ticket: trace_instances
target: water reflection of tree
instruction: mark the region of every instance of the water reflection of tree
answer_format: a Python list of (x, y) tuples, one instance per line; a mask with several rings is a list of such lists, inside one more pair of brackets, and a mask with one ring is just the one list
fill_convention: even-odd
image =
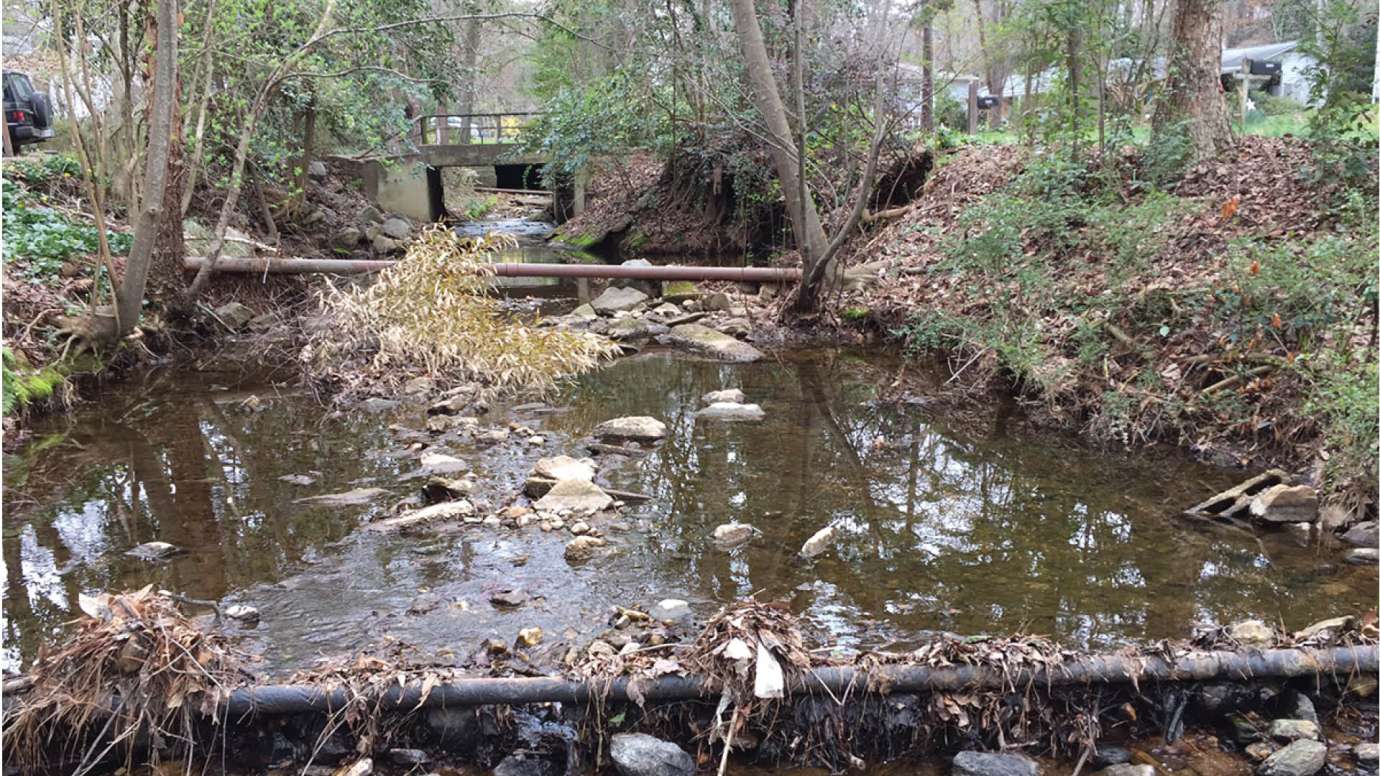
[[(1271, 574), (1252, 574), (1262, 558), (1247, 542), (1186, 530), (1170, 518), (1186, 468), (1131, 464), (1052, 442), (1033, 444), (1028, 438), (953, 432), (936, 426), (933, 419), (875, 400), (882, 377), (854, 358), (834, 356), (740, 367), (644, 360), (642, 369), (616, 367), (589, 379), (609, 401), (583, 399), (560, 423), (576, 436), (616, 414), (651, 414), (669, 423), (671, 435), (643, 464), (639, 481), (620, 484), (652, 491), (670, 510), (658, 516), (652, 548), (661, 569), (672, 577), (699, 581), (699, 593), (724, 599), (753, 592), (792, 597), (797, 607), (824, 607), (863, 620), (877, 617), (903, 629), (946, 627), (972, 632), (1026, 630), (1063, 634), (1094, 642), (1184, 635), (1196, 619), (1259, 611), (1258, 596), (1272, 594)], [(704, 392), (737, 385), (768, 410), (761, 426), (695, 425), (692, 414)], [(832, 522), (846, 528), (836, 553), (807, 568), (791, 562), (792, 553), (812, 532)], [(712, 528), (728, 519), (743, 519), (763, 530), (763, 539), (731, 554), (709, 547)]]
[[(232, 404), (214, 402), (216, 395), (185, 391), (171, 400), (143, 400), (133, 406), (102, 405), (76, 414), (63, 444), (36, 451), (24, 461), (27, 471), (20, 501), (34, 506), (6, 514), (6, 530), (27, 525), (39, 546), (51, 551), (67, 603), (29, 606), (17, 541), (5, 541), (7, 631), (20, 633), (23, 653), (33, 654), (35, 634), (71, 618), (70, 605), (79, 591), (132, 588), (150, 583), (203, 598), (218, 598), (231, 589), (273, 576), (311, 547), (333, 542), (353, 530), (355, 514), (303, 509), (291, 502), (304, 493), (276, 478), (316, 468), (326, 473), (321, 488), (341, 487), (381, 465), (368, 463), (359, 452), (387, 444), (379, 423), (312, 425), (323, 413), (310, 405), (251, 412)], [(164, 564), (150, 564), (122, 555), (130, 546), (156, 539), (187, 549), (189, 553)], [(336, 454), (336, 444), (349, 453)], [(74, 527), (64, 534), (58, 526)]]

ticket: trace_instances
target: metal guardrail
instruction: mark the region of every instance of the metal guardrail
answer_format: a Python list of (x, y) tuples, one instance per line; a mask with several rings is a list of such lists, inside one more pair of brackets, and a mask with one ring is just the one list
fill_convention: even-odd
[(414, 119), (417, 125), (416, 137), (420, 145), (460, 145), (486, 143), (516, 142), (522, 130), (539, 112), (504, 112), (500, 113), (438, 114), (420, 115)]

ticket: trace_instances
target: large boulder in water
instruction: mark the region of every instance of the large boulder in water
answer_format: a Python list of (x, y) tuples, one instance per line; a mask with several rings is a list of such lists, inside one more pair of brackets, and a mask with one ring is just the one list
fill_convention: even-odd
[(742, 342), (728, 335), (699, 324), (689, 323), (672, 327), (666, 339), (673, 345), (723, 361), (736, 362), (753, 362), (763, 358), (763, 353), (748, 343)]
[(629, 311), (646, 302), (649, 298), (647, 294), (635, 288), (623, 286), (625, 287), (609, 287), (588, 304), (597, 312), (603, 314), (610, 314), (620, 311)]
[(637, 733), (622, 733), (612, 736), (610, 755), (620, 776), (692, 776), (696, 768), (693, 757), (674, 744), (645, 734)]
[(663, 422), (647, 416), (626, 416), (605, 421), (595, 427), (592, 434), (600, 440), (649, 442), (660, 440), (666, 436), (667, 430)]

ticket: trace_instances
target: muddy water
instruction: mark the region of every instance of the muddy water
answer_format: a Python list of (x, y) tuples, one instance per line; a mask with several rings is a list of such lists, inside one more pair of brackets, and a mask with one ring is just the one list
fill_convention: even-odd
[[(787, 601), (824, 637), (848, 648), (902, 647), (936, 628), (964, 633), (1034, 631), (1092, 648), (1188, 634), (1195, 623), (1219, 623), (1250, 615), (1299, 627), (1322, 617), (1373, 605), (1377, 570), (1341, 565), (1335, 551), (1288, 535), (1186, 525), (1176, 510), (1238, 476), (1175, 459), (1129, 458), (1007, 432), (1001, 411), (959, 422), (923, 405), (880, 396), (897, 366), (887, 357), (808, 353), (752, 365), (724, 365), (654, 353), (628, 358), (581, 380), (549, 407), (495, 408), (485, 423), (521, 422), (547, 437), (540, 449), (514, 438), (490, 448), (453, 447), (479, 475), (475, 501), (492, 511), (512, 501), (536, 458), (564, 452), (579, 456), (592, 425), (616, 415), (652, 414), (669, 425), (670, 438), (647, 457), (602, 459), (599, 481), (654, 498), (601, 527), (614, 549), (609, 555), (572, 567), (556, 534), (481, 527), (425, 536), (391, 536), (357, 528), (416, 487), (397, 478), (418, 466), (389, 424), (421, 428), (419, 409), (333, 411), (292, 387), (237, 374), (163, 372), (113, 389), (110, 395), (40, 428), (29, 447), (5, 458), (4, 666), (25, 662), (72, 617), (78, 592), (155, 585), (194, 597), (249, 603), (261, 609), (263, 622), (245, 635), (270, 672), (304, 666), (314, 658), (394, 638), (464, 655), (489, 636), (511, 641), (518, 628), (539, 625), (548, 636), (539, 650), (551, 654), (606, 627), (608, 607), (684, 597), (701, 614), (742, 595)], [(694, 418), (703, 392), (739, 387), (768, 414), (760, 424), (715, 424)], [(368, 486), (387, 488), (390, 496), (364, 506), (321, 508), (296, 499)], [(708, 541), (714, 526), (732, 519), (751, 523), (762, 533), (746, 547), (722, 551)], [(810, 565), (793, 559), (803, 540), (829, 523), (840, 531), (837, 549)], [(187, 554), (155, 565), (123, 555), (127, 548), (155, 538), (184, 547)], [(494, 608), (490, 593), (518, 587), (533, 598), (515, 611)], [(316, 478), (309, 486), (278, 479), (293, 474)]]

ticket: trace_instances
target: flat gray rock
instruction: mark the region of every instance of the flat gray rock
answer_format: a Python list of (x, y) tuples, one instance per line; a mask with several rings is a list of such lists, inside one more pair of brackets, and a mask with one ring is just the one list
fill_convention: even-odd
[(611, 737), (610, 755), (620, 776), (690, 776), (695, 773), (696, 767), (693, 757), (673, 743), (640, 733), (620, 733)]
[(672, 327), (667, 337), (670, 344), (723, 361), (747, 363), (757, 361), (764, 357), (763, 353), (751, 345), (697, 323), (687, 323)]
[(665, 424), (654, 418), (646, 416), (628, 416), (613, 419), (600, 423), (593, 431), (593, 435), (600, 440), (627, 440), (643, 442), (660, 440), (666, 436), (667, 432)]
[(325, 494), (297, 499), (295, 503), (310, 504), (324, 506), (355, 506), (367, 504), (388, 493), (384, 489), (371, 487), (369, 488), (358, 488), (339, 493)]
[(739, 389), (725, 389), (707, 393), (702, 396), (702, 401), (707, 404), (724, 403), (743, 403), (745, 400), (745, 394)]
[(545, 495), (534, 504), (534, 508), (543, 511), (558, 512), (564, 510), (580, 513), (596, 512), (607, 508), (612, 505), (614, 499), (597, 486), (586, 480), (559, 480)]
[(649, 299), (648, 295), (635, 288), (624, 286), (607, 288), (597, 297), (589, 303), (593, 310), (601, 314), (611, 314), (615, 312), (632, 310), (645, 302)]
[(1295, 741), (1276, 752), (1264, 761), (1257, 772), (1262, 776), (1312, 776), (1322, 769), (1325, 764), (1327, 750), (1325, 745), (1317, 741), (1305, 739)]
[(1025, 756), (1016, 754), (967, 751), (956, 754), (953, 760), (952, 776), (1038, 776), (1039, 768), (1036, 762)]
[(164, 560), (183, 553), (186, 551), (167, 542), (151, 541), (139, 545), (129, 550), (124, 554), (148, 561)]
[(696, 418), (729, 422), (754, 422), (764, 420), (765, 413), (758, 404), (746, 404), (730, 402), (716, 402), (696, 412)]

